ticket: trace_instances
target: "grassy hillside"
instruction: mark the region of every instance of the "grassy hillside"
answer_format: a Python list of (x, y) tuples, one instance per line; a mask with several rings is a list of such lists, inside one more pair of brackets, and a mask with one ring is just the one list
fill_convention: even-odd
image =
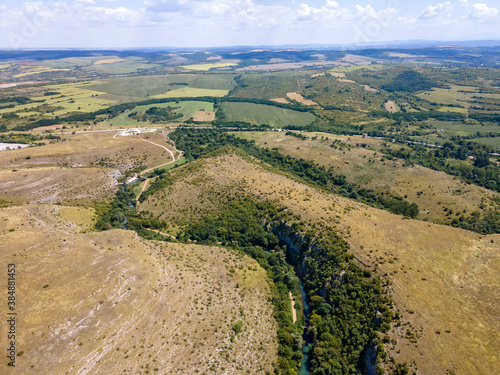
[(300, 215), (306, 226), (322, 225), (338, 230), (351, 246), (351, 250), (363, 265), (382, 276), (389, 289), (401, 318), (395, 320), (386, 348), (391, 356), (401, 362), (416, 363), (411, 367), (425, 373), (444, 373), (450, 369), (456, 374), (467, 374), (472, 372), (489, 373), (494, 370), (498, 357), (498, 340), (491, 336), (491, 331), (499, 328), (495, 317), (498, 313), (499, 300), (494, 291), (500, 286), (495, 275), (500, 269), (498, 235), (482, 236), (461, 230), (419, 221), (414, 221), (360, 204), (351, 200), (319, 192), (313, 188), (257, 165), (233, 153), (229, 153), (197, 161), (172, 171), (174, 181), (169, 187), (150, 196), (140, 208), (159, 216), (176, 227), (182, 227), (204, 214), (216, 210), (220, 203), (220, 192), (240, 192), (261, 200), (270, 200), (286, 206), (292, 213)]
[(349, 182), (361, 187), (372, 189), (379, 192), (393, 194), (405, 198), (411, 203), (416, 203), (420, 209), (420, 218), (441, 223), (448, 223), (459, 214), (469, 215), (476, 210), (483, 215), (493, 211), (498, 205), (492, 199), (499, 197), (498, 193), (463, 182), (442, 172), (438, 172), (424, 167), (407, 165), (403, 160), (389, 160), (380, 151), (381, 140), (356, 136), (348, 137), (322, 133), (303, 133), (304, 139), (282, 133), (270, 132), (243, 132), (236, 135), (243, 138), (256, 141), (257, 145), (269, 148), (276, 148), (282, 153), (298, 158), (312, 160), (345, 176)]
[(117, 180), (131, 170), (145, 169), (161, 165), (172, 160), (170, 153), (160, 146), (164, 146), (177, 153), (176, 149), (168, 143), (163, 133), (151, 133), (138, 136), (116, 136), (117, 132), (83, 132), (74, 134), (66, 133), (56, 142), (41, 146), (0, 152), (0, 198), (11, 203), (88, 203), (112, 198), (117, 188)]
[(138, 136), (117, 136), (118, 131), (87, 132), (75, 128), (80, 132), (73, 134), (69, 132), (61, 135), (61, 139), (51, 144), (45, 141), (43, 146), (10, 151), (0, 154), (0, 168), (9, 168), (24, 169), (36, 167), (87, 167), (95, 165), (114, 167), (123, 171), (129, 168), (144, 164), (148, 166), (152, 166), (170, 157), (169, 153), (160, 147), (154, 147), (144, 140), (153, 141), (168, 147), (164, 133), (151, 133)]
[[(100, 233), (80, 233), (93, 215), (83, 208), (68, 208), (50, 205), (28, 205), (0, 210), (0, 231), (3, 241), (0, 265), (6, 269), (8, 263), (15, 263), (17, 272), (18, 334), (16, 342), (19, 353), (15, 369), (7, 368), (5, 359), (0, 364), (2, 374), (26, 373), (133, 373), (137, 374), (158, 373), (192, 374), (196, 373), (261, 374), (272, 371), (272, 364), (276, 359), (276, 331), (265, 273), (254, 260), (226, 249), (205, 246), (173, 244), (140, 240), (132, 231), (117, 230)], [(2, 319), (1, 330), (7, 332), (6, 319)], [(236, 332), (233, 328), (239, 321), (242, 329)]]

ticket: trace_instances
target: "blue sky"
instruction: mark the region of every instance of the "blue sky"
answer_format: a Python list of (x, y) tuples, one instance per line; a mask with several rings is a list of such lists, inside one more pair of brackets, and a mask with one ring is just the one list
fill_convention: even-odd
[(68, 0), (24, 1), (4, 0), (0, 6), (0, 48), (59, 48), (204, 47), (236, 45), (321, 44), (352, 44), (368, 42), (421, 39), (440, 40), (500, 39), (500, 0), (460, 0), (440, 1), (374, 0), (364, 1), (320, 0), (196, 0)]

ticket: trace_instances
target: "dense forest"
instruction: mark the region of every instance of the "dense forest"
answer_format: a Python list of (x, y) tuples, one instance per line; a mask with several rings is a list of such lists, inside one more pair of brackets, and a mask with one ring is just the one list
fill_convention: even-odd
[(398, 75), (393, 79), (392, 83), (382, 86), (383, 89), (389, 92), (397, 92), (395, 91), (412, 93), (412, 92), (429, 90), (434, 86), (436, 86), (436, 82), (431, 81), (425, 76), (420, 73), (413, 70), (408, 70)]

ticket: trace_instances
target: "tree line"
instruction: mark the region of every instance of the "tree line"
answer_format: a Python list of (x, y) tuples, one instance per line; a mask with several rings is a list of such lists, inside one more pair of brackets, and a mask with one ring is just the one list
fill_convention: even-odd
[(243, 150), (248, 154), (284, 171), (289, 173), (325, 190), (351, 198), (378, 208), (385, 209), (393, 213), (414, 218), (419, 215), (419, 207), (414, 203), (410, 203), (398, 196), (385, 196), (368, 189), (360, 188), (348, 183), (344, 175), (334, 173), (333, 168), (328, 169), (311, 160), (298, 159), (288, 155), (284, 155), (274, 149), (261, 148), (255, 145), (255, 142), (239, 138), (219, 130), (207, 129), (177, 129), (170, 136), (178, 148), (183, 150), (185, 157), (189, 160), (194, 160), (206, 153), (211, 152), (223, 145), (233, 145)]

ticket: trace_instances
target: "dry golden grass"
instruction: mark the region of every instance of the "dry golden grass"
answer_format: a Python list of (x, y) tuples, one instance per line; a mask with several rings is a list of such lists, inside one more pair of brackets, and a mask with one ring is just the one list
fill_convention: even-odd
[(398, 112), (398, 109), (396, 105), (393, 101), (387, 101), (384, 105), (386, 110), (391, 113), (395, 113)]
[(285, 104), (290, 104), (290, 100), (289, 102), (286, 98), (271, 98), (273, 99), (269, 99), (272, 101)]
[(221, 68), (225, 68), (235, 66), (239, 65), (238, 64), (233, 62), (222, 62), (218, 63), (206, 63), (187, 65), (182, 66), (180, 67), (188, 70), (207, 71), (211, 69)]
[[(24, 351), (16, 360), (16, 369), (7, 368), (5, 360), (0, 363), (0, 374), (110, 374), (129, 373), (190, 374), (214, 373), (237, 374), (261, 374), (272, 370), (272, 364), (277, 358), (276, 324), (273, 319), (265, 273), (256, 262), (241, 254), (214, 247), (163, 243), (141, 240), (131, 231), (115, 230), (98, 233), (81, 233), (77, 223), (83, 216), (69, 222), (67, 209), (49, 205), (29, 205), (0, 209), (0, 231), (2, 238), (1, 267), (6, 270), (9, 263), (15, 263), (17, 272), (17, 351)], [(7, 333), (6, 309), (4, 304), (0, 329)], [(243, 321), (243, 331), (235, 336), (232, 327), (239, 320)], [(6, 337), (2, 335), (0, 345), (6, 349)]]
[(109, 131), (104, 132), (87, 132), (61, 135), (66, 141), (38, 147), (28, 148), (0, 153), (0, 169), (23, 169), (36, 167), (63, 166), (85, 167), (95, 165), (102, 160), (108, 165), (123, 171), (134, 166), (144, 165), (151, 167), (158, 165), (169, 160), (170, 154), (162, 148), (143, 141), (141, 138), (147, 139), (175, 150), (173, 146), (169, 145), (163, 133), (147, 134), (125, 137), (115, 136), (119, 131)]
[(286, 94), (290, 99), (295, 100), (305, 105), (318, 105), (318, 103), (308, 99), (306, 99), (300, 94), (296, 92), (290, 92)]
[(374, 92), (375, 93), (380, 91), (377, 89), (371, 88), (371, 87), (367, 85), (363, 85), (363, 86), (365, 90), (366, 91), (370, 92)]
[(229, 92), (229, 90), (219, 89), (211, 89), (199, 88), (185, 87), (178, 89), (172, 90), (162, 94), (152, 96), (152, 98), (158, 99), (162, 98), (181, 97), (199, 97), (206, 96), (221, 97), (226, 96)]
[(32, 75), (49, 72), (51, 72), (70, 71), (72, 69), (58, 69), (49, 67), (39, 66), (35, 66), (31, 67), (27, 67), (23, 73), (19, 73), (12, 76), (14, 78), (20, 78)]
[(14, 203), (81, 203), (112, 198), (117, 191), (117, 180), (129, 169), (143, 165), (150, 169), (171, 161), (170, 153), (158, 145), (166, 147), (176, 153), (176, 149), (168, 143), (164, 133), (144, 134), (140, 136), (114, 137), (115, 132), (88, 133), (68, 134), (63, 136), (67, 141), (36, 147), (0, 152), (0, 199), (5, 199)]
[(5, 199), (18, 204), (23, 203), (50, 203), (75, 202), (83, 203), (95, 200), (111, 199), (117, 191), (116, 178), (121, 176), (116, 170), (104, 168), (45, 168), (20, 169), (16, 173), (9, 170), (0, 170), (0, 199)]
[(193, 119), (194, 121), (203, 122), (207, 122), (214, 121), (215, 119), (215, 112), (205, 111), (198, 111), (193, 115)]
[[(456, 374), (491, 374), (498, 370), (500, 337), (492, 333), (500, 331), (500, 297), (498, 293), (500, 280), (497, 276), (500, 271), (500, 235), (485, 236), (445, 226), (407, 219), (340, 197), (319, 192), (312, 188), (261, 168), (233, 154), (202, 160), (174, 171), (179, 177), (173, 186), (150, 197), (141, 208), (164, 214), (164, 218), (171, 219), (170, 208), (178, 206), (185, 216), (195, 217), (203, 211), (215, 208), (218, 191), (237, 191), (249, 194), (259, 199), (270, 199), (284, 205), (310, 223), (319, 222), (337, 229), (350, 244), (353, 252), (361, 261), (391, 281), (390, 292), (395, 302), (395, 308), (401, 312), (405, 326), (393, 329), (392, 336), (399, 341), (394, 348), (388, 347), (389, 353), (399, 361), (416, 362), (419, 373), (437, 374), (452, 370)], [(407, 328), (419, 337), (416, 344), (404, 338)]]
[(113, 59), (109, 59), (99, 60), (94, 63), (94, 65), (110, 64), (114, 63), (127, 61), (127, 60), (119, 58), (111, 58)]
[[(351, 136), (347, 137), (323, 133), (307, 133), (309, 139), (304, 141), (295, 137), (276, 132), (244, 132), (236, 134), (241, 137), (255, 140), (258, 145), (270, 148), (276, 148), (282, 153), (296, 157), (314, 161), (328, 168), (333, 167), (335, 173), (344, 174), (349, 182), (380, 192), (389, 193), (405, 198), (408, 202), (417, 204), (420, 209), (420, 218), (425, 218), (442, 223), (447, 222), (456, 217), (455, 213), (470, 215), (473, 211), (488, 212), (495, 206), (491, 200), (492, 197), (497, 197), (498, 193), (473, 185), (469, 185), (447, 174), (419, 166), (403, 167), (403, 161), (392, 161), (385, 159), (383, 154), (377, 151), (380, 147), (381, 140), (377, 139)], [(361, 147), (338, 149), (330, 147), (334, 140), (339, 140), (350, 146), (365, 144), (366, 148)], [(455, 214), (448, 215), (450, 208)], [(318, 140), (311, 140), (315, 135)], [(485, 208), (481, 209), (482, 204)]]

